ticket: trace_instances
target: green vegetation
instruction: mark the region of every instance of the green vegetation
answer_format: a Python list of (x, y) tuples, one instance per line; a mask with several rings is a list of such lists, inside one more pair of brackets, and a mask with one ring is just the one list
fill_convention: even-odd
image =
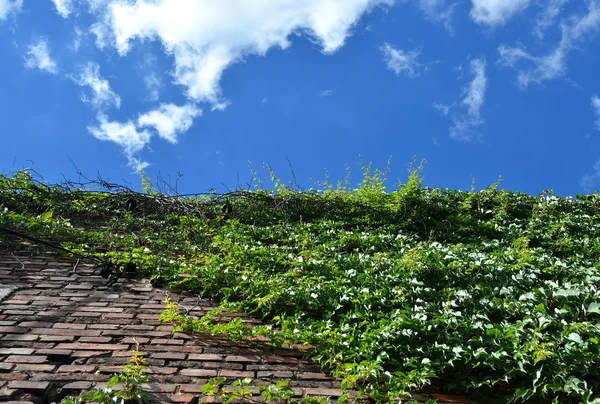
[[(171, 301), (162, 318), (186, 331), (202, 330), (236, 339), (266, 336), (275, 344), (309, 344), (308, 356), (350, 389), (358, 389), (377, 403), (432, 384), (446, 391), (472, 391), (505, 402), (569, 402), (600, 403), (600, 196), (596, 194), (562, 198), (547, 192), (537, 196), (498, 190), (496, 184), (480, 191), (465, 192), (422, 187), (418, 168), (411, 168), (408, 179), (391, 191), (386, 188), (387, 172), (364, 167), (364, 178), (356, 190), (347, 183), (319, 185), (319, 189), (301, 192), (284, 185), (269, 171), (274, 189), (266, 190), (258, 180), (254, 189), (189, 197), (170, 196), (155, 189), (144, 176), (144, 195), (101, 180), (80, 184), (44, 185), (24, 171), (0, 178), (0, 225), (51, 240), (80, 254), (99, 258), (116, 270), (135, 268), (156, 281), (216, 300), (220, 306), (200, 319), (190, 317)], [(248, 327), (234, 314), (242, 311), (265, 320), (262, 326)], [(137, 206), (126, 203), (133, 197)]]

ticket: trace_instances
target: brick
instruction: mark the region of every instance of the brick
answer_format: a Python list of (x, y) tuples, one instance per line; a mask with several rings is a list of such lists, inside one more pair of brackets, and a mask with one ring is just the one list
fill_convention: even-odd
[(47, 356), (29, 355), (25, 356), (19, 355), (10, 355), (5, 361), (5, 362), (10, 363), (38, 363), (36, 364), (47, 362)]
[(255, 373), (250, 371), (246, 371), (230, 370), (225, 369), (220, 371), (220, 376), (224, 377), (239, 378), (253, 378), (255, 377)]
[(101, 373), (107, 373), (112, 374), (121, 372), (123, 370), (123, 366), (102, 366), (98, 368), (98, 372)]
[(75, 351), (71, 356), (74, 358), (89, 358), (91, 357), (104, 355), (105, 354), (110, 352), (108, 351)]
[(270, 356), (265, 359), (266, 364), (267, 363), (274, 363), (293, 364), (297, 364), (298, 362), (298, 358), (288, 357)]
[(0, 372), (6, 372), (11, 371), (14, 365), (9, 363), (0, 363)]
[(0, 326), (0, 334), (4, 333), (5, 334), (24, 334), (26, 333), (31, 329), (23, 327), (7, 326)]
[(106, 344), (84, 343), (73, 343), (71, 344), (60, 344), (55, 348), (60, 349), (83, 350), (102, 350), (106, 351), (125, 350), (129, 350), (129, 346), (120, 344)]
[(10, 389), (31, 390), (45, 390), (49, 387), (49, 382), (31, 381), (11, 381), (7, 384)]
[(142, 387), (145, 391), (147, 391), (155, 393), (174, 393), (178, 385), (174, 384), (154, 383), (149, 383), (147, 384), (143, 384)]
[(58, 370), (58, 372), (65, 373), (67, 372), (72, 373), (90, 373), (94, 371), (95, 370), (95, 366), (91, 365), (62, 365)]
[(452, 403), (468, 403), (469, 401), (467, 397), (465, 396), (456, 395), (438, 394), (432, 394), (431, 396), (435, 399), (443, 402)]
[(167, 367), (153, 366), (149, 366), (145, 369), (147, 374), (168, 375), (172, 375), (178, 372), (178, 368), (174, 367)]
[(70, 342), (74, 341), (75, 337), (73, 336), (69, 336), (49, 335), (44, 335), (40, 336), (40, 341), (47, 342)]
[(49, 372), (53, 371), (56, 367), (55, 365), (33, 364), (19, 364), (15, 367), (14, 371), (26, 371), (45, 372)]
[(17, 321), (10, 321), (2, 320), (4, 321), (0, 321), (0, 326), (11, 326), (17, 323), (15, 322)]
[(102, 316), (102, 313), (92, 312), (75, 312), (70, 315), (73, 317), (91, 317), (98, 318)]
[(90, 390), (92, 386), (92, 382), (81, 381), (77, 381), (79, 382), (75, 382), (69, 383), (63, 386), (62, 389), (67, 390)]
[(104, 318), (109, 319), (132, 319), (134, 318), (134, 314), (130, 313), (110, 313), (104, 315)]
[(27, 348), (3, 348), (5, 349), (0, 349), (0, 355), (31, 355), (34, 351), (33, 349)]
[[(210, 369), (221, 369), (240, 370), (244, 369), (244, 365), (240, 363), (233, 363), (211, 362), (202, 362), (202, 367)], [(248, 369), (246, 370), (254, 370), (252, 369), (246, 368)], [(190, 361), (185, 361), (188, 362)]]
[(89, 329), (102, 330), (117, 330), (120, 328), (119, 325), (109, 324), (92, 324), (88, 326)]
[(159, 339), (153, 339), (151, 342), (151, 344), (155, 344), (176, 345), (183, 345), (184, 341), (179, 339), (163, 339), (157, 338)]
[(156, 359), (177, 360), (184, 360), (186, 355), (185, 353), (172, 353), (165, 352), (161, 353), (155, 353), (151, 355), (151, 357)]
[(31, 330), (31, 334), (46, 335), (68, 336), (85, 337), (101, 336), (101, 331), (93, 330), (68, 329), (57, 328), (35, 328)]
[(12, 372), (14, 373), (5, 373), (7, 374), (0, 373), (0, 381), (3, 380), (9, 381), (18, 380), (24, 380), (30, 377), (26, 374), (22, 373), (16, 373)]
[(111, 313), (122, 312), (123, 310), (122, 308), (110, 307), (102, 307), (89, 306), (85, 307), (78, 307), (78, 310), (82, 312), (90, 312), (107, 313)]
[(181, 385), (180, 386), (180, 392), (187, 393), (202, 393), (202, 388), (203, 384), (183, 384)]
[(2, 340), (7, 341), (34, 341), (38, 339), (38, 336), (34, 335), (22, 334), (9, 334)]
[(299, 380), (330, 380), (332, 379), (328, 376), (322, 373), (307, 372), (303, 372), (298, 374), (297, 377)]
[(52, 327), (52, 323), (47, 322), (31, 321), (26, 321), (28, 322), (23, 322), (19, 324), (19, 327), (28, 327), (43, 328), (47, 328)]
[(293, 377), (293, 372), (275, 371), (258, 371), (257, 374), (257, 378), (266, 378), (271, 379), (273, 378), (288, 379)]
[(86, 328), (86, 324), (66, 323), (55, 323), (52, 328), (65, 329), (73, 329), (82, 330)]
[(188, 359), (188, 360), (209, 361), (220, 361), (224, 360), (222, 355), (210, 354), (189, 354)]
[(138, 343), (141, 344), (145, 344), (149, 342), (150, 340), (149, 338), (143, 337), (127, 337), (122, 339), (121, 343), (128, 344), (134, 344)]
[(307, 395), (316, 396), (323, 396), (338, 397), (342, 395), (342, 391), (337, 389), (323, 388), (305, 388), (305, 392)]
[(56, 356), (69, 356), (71, 355), (73, 351), (72, 350), (54, 349), (38, 349), (35, 353), (39, 355)]
[(85, 284), (81, 283), (83, 284), (70, 284), (65, 287), (65, 289), (72, 290), (92, 290), (94, 287), (94, 285), (90, 284)]
[(195, 396), (193, 395), (189, 395), (175, 394), (177, 395), (172, 395), (169, 397), (171, 402), (176, 403), (191, 403), (195, 401)]
[(108, 343), (112, 341), (112, 337), (82, 337), (77, 341), (80, 343)]
[(183, 369), (181, 372), (182, 377), (183, 376), (198, 377), (210, 378), (208, 377), (216, 377), (218, 373), (217, 370), (201, 369)]
[(227, 362), (240, 362), (249, 363), (260, 362), (260, 357), (252, 355), (248, 356), (232, 355), (230, 355), (225, 358), (226, 363)]

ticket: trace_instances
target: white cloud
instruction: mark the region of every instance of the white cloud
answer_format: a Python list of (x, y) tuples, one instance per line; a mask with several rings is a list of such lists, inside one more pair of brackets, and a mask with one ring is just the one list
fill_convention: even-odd
[(159, 91), (162, 86), (162, 81), (154, 72), (144, 75), (144, 83), (149, 94), (148, 100), (153, 101), (157, 101), (160, 95)]
[(24, 55), (25, 65), (28, 69), (34, 69), (36, 68), (55, 75), (58, 71), (58, 67), (55, 61), (51, 58), (48, 43), (46, 39), (42, 39), (38, 42), (29, 46), (25, 56)]
[(548, 3), (542, 11), (538, 14), (534, 28), (533, 32), (537, 37), (541, 39), (544, 37), (546, 30), (552, 26), (555, 22), (559, 14), (563, 11), (564, 7), (568, 2), (570, 0), (549, 0)]
[(138, 119), (138, 127), (153, 127), (158, 133), (160, 137), (172, 143), (177, 143), (177, 137), (188, 130), (192, 126), (194, 117), (201, 115), (202, 111), (192, 104), (181, 106), (177, 106), (173, 104), (162, 104), (159, 108), (142, 115)]
[(174, 82), (185, 87), (187, 96), (195, 102), (208, 102), (221, 108), (225, 105), (219, 84), (223, 71), (230, 65), (252, 54), (263, 55), (273, 47), (285, 48), (290, 46), (289, 36), (294, 33), (304, 33), (320, 45), (324, 53), (333, 53), (343, 45), (353, 26), (364, 13), (379, 5), (391, 5), (395, 0), (291, 0), (274, 2), (270, 0), (230, 0), (224, 3), (211, 0), (139, 0), (132, 4), (117, 0), (111, 0), (106, 7), (107, 13), (92, 30), (97, 35), (97, 41), (101, 46), (107, 43), (107, 27), (110, 31), (112, 42), (122, 56), (129, 51), (135, 39), (145, 40), (160, 40), (166, 52), (174, 57)]
[(452, 25), (452, 17), (456, 6), (460, 4), (460, 2), (450, 2), (447, 0), (418, 0), (419, 7), (425, 14), (427, 18), (435, 22), (443, 22), (446, 29), (450, 34), (454, 34), (454, 29)]
[(332, 96), (334, 92), (332, 89), (328, 89), (320, 92), (320, 97), (325, 97)]
[(409, 77), (414, 77), (419, 76), (419, 72), (417, 71), (422, 65), (417, 61), (421, 53), (415, 50), (406, 52), (401, 49), (397, 49), (393, 47), (388, 43), (385, 43), (380, 49), (384, 56), (384, 61), (386, 62), (388, 69), (394, 71), (396, 75), (404, 74)]
[(73, 0), (52, 0), (55, 6), (56, 10), (57, 13), (65, 19), (69, 17), (69, 16), (73, 11)]
[(113, 142), (118, 144), (123, 150), (129, 161), (129, 165), (136, 169), (140, 169), (145, 167), (149, 164), (135, 157), (150, 141), (151, 135), (147, 130), (138, 130), (133, 122), (130, 121), (123, 123), (108, 120), (103, 114), (98, 114), (99, 125), (95, 126), (89, 126), (88, 129), (94, 137), (100, 140)]
[(525, 10), (530, 4), (532, 0), (472, 0), (472, 6), (470, 14), (471, 18), (477, 23), (494, 27), (503, 25), (515, 15)]
[(533, 56), (524, 49), (519, 47), (508, 47), (504, 45), (499, 47), (500, 58), (498, 64), (514, 68), (518, 71), (517, 79), (520, 86), (525, 89), (531, 83), (539, 84), (545, 81), (562, 77), (566, 74), (566, 59), (571, 50), (580, 42), (600, 28), (600, 0), (589, 0), (587, 14), (571, 18), (568, 22), (561, 25), (562, 35), (560, 42), (550, 54), (543, 56)]
[(0, 0), (0, 20), (6, 19), (10, 14), (14, 13), (18, 13), (21, 9), (23, 0)]
[(589, 191), (597, 190), (597, 187), (600, 182), (600, 159), (595, 162), (593, 168), (593, 172), (587, 174), (582, 177), (580, 184), (584, 190)]
[[(455, 140), (468, 141), (475, 140), (479, 140), (481, 136), (478, 132), (476, 128), (484, 123), (481, 111), (484, 104), (486, 91), (488, 86), (486, 74), (486, 59), (481, 58), (470, 60), (470, 72), (473, 78), (464, 89), (458, 101), (450, 105), (446, 105), (435, 103), (433, 107), (437, 109), (444, 115), (450, 115), (453, 123), (450, 129), (450, 137)], [(461, 111), (455, 114), (450, 114), (457, 105), (461, 106)]]
[(76, 25), (74, 27), (74, 32), (73, 41), (70, 48), (74, 52), (78, 52), (82, 42), (83, 33), (80, 28)]
[(591, 100), (592, 106), (596, 115), (597, 119), (595, 123), (596, 129), (600, 131), (600, 98), (596, 95), (594, 95)]
[(93, 62), (89, 62), (80, 68), (79, 76), (67, 76), (70, 78), (77, 84), (84, 87), (88, 87), (91, 91), (91, 99), (84, 95), (82, 99), (83, 102), (90, 103), (98, 110), (103, 110), (111, 106), (120, 107), (121, 99), (115, 92), (113, 92), (108, 81), (100, 76), (99, 71), (99, 65)]

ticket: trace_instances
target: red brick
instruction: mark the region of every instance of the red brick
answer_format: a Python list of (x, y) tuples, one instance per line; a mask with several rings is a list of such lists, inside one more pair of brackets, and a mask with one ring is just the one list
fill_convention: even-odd
[(214, 354), (189, 354), (188, 359), (189, 360), (210, 361), (221, 361), (223, 360), (223, 356)]
[(181, 376), (200, 377), (206, 378), (211, 377), (216, 377), (218, 373), (217, 370), (199, 369), (183, 369), (181, 372)]
[(129, 346), (120, 344), (105, 344), (83, 343), (73, 343), (71, 344), (60, 344), (55, 348), (58, 349), (85, 350), (103, 350), (107, 351), (122, 350), (129, 350)]
[(111, 313), (122, 312), (123, 310), (122, 308), (112, 307), (98, 307), (90, 306), (92, 307), (87, 307), (83, 306), (85, 307), (78, 307), (79, 312), (88, 312), (107, 313)]
[(32, 390), (45, 390), (49, 387), (49, 382), (29, 381), (10, 381), (8, 385), (9, 389)]
[(87, 358), (103, 355), (109, 352), (106, 351), (75, 351), (71, 356), (75, 358)]
[(145, 344), (149, 342), (150, 340), (149, 338), (143, 337), (128, 337), (122, 339), (121, 343), (128, 344), (134, 344), (138, 343), (141, 344)]
[(17, 321), (0, 321), (0, 326), (11, 326), (17, 323), (15, 322)]
[(115, 373), (119, 373), (123, 370), (123, 366), (100, 366), (98, 370), (99, 373), (107, 373), (111, 374)]
[(12, 363), (42, 363), (47, 362), (47, 356), (27, 355), (28, 356), (14, 355), (10, 355), (5, 361), (5, 362)]
[(0, 355), (31, 355), (34, 351), (33, 349), (27, 348), (3, 348), (5, 349), (0, 349)]
[(27, 371), (46, 372), (50, 372), (54, 370), (56, 366), (55, 365), (33, 364), (19, 364), (15, 367), (14, 371)]
[(111, 314), (106, 314), (105, 313), (104, 318), (109, 319), (132, 319), (134, 318), (134, 314), (128, 313), (109, 313)]
[(142, 385), (142, 388), (146, 391), (152, 392), (155, 393), (174, 393), (177, 387), (177, 384), (153, 383), (152, 382), (147, 384)]
[(270, 356), (265, 359), (266, 364), (267, 363), (276, 363), (293, 364), (297, 364), (298, 362), (298, 358), (288, 357)]
[(94, 371), (95, 370), (95, 366), (91, 365), (61, 365), (57, 372), (61, 372), (66, 373), (64, 372), (73, 373), (90, 373)]
[(31, 330), (31, 334), (46, 335), (70, 336), (85, 337), (101, 336), (101, 331), (91, 330), (70, 329), (54, 328), (36, 328)]
[(15, 365), (8, 363), (0, 363), (0, 372), (6, 372), (10, 371), (13, 367)]
[(225, 358), (226, 363), (227, 362), (240, 362), (251, 363), (258, 362), (260, 361), (260, 357), (252, 355), (250, 356), (230, 355)]
[(277, 371), (258, 371), (257, 374), (257, 378), (266, 378), (271, 379), (273, 378), (288, 379), (293, 377), (293, 372)]
[(0, 380), (12, 381), (13, 380), (24, 380), (30, 377), (26, 374), (22, 373), (5, 373), (7, 374), (0, 373)]

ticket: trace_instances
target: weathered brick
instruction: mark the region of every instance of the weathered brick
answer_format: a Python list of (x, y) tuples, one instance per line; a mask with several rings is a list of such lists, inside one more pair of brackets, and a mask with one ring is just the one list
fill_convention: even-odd
[(244, 371), (232, 370), (224, 369), (219, 372), (219, 376), (225, 377), (240, 378), (253, 378), (255, 377), (255, 373), (250, 371)]
[(31, 355), (34, 351), (33, 349), (27, 348), (0, 348), (0, 355)]
[(332, 379), (328, 376), (322, 373), (306, 372), (301, 372), (303, 373), (298, 373), (297, 378), (300, 380), (330, 380)]
[(0, 326), (11, 326), (17, 323), (15, 322), (17, 321), (12, 321), (2, 320), (4, 321), (0, 321)]
[(31, 381), (11, 381), (7, 384), (10, 389), (31, 390), (46, 390), (49, 386), (49, 382)]
[(222, 355), (210, 354), (189, 354), (188, 359), (188, 360), (209, 361), (220, 361), (224, 360)]
[(58, 370), (58, 372), (67, 373), (65, 372), (72, 373), (90, 373), (94, 371), (95, 370), (95, 366), (91, 365), (62, 365)]
[(142, 388), (147, 391), (155, 393), (174, 393), (177, 387), (177, 384), (153, 383), (142, 384)]
[(2, 340), (7, 341), (34, 341), (38, 339), (38, 336), (34, 335), (22, 334), (9, 334)]
[(74, 382), (65, 384), (62, 388), (62, 389), (67, 390), (90, 390), (93, 383), (84, 381), (77, 381), (79, 382)]
[(121, 340), (121, 343), (128, 344), (134, 344), (138, 343), (141, 344), (145, 344), (149, 342), (150, 340), (149, 338), (143, 337), (126, 337)]
[(184, 384), (180, 385), (180, 392), (187, 393), (202, 393), (202, 388), (203, 384), (196, 383), (198, 384)]
[(30, 329), (30, 328), (23, 327), (7, 326), (0, 326), (0, 335), (1, 333), (10, 334), (23, 334), (27, 333)]
[(101, 373), (107, 373), (112, 374), (121, 372), (123, 370), (123, 366), (101, 366), (98, 368), (98, 372)]
[(146, 369), (146, 373), (148, 374), (165, 375), (171, 375), (177, 373), (178, 369), (179, 368), (173, 367), (172, 367), (150, 366), (149, 365)]
[(151, 357), (156, 359), (177, 360), (184, 360), (186, 355), (185, 353), (177, 353), (164, 352), (160, 353), (155, 353), (151, 355)]
[(275, 363), (292, 364), (296, 364), (298, 363), (298, 359), (293, 357), (277, 356), (269, 356), (265, 358), (265, 362), (268, 363)]
[(26, 371), (45, 372), (49, 372), (53, 371), (56, 367), (55, 365), (41, 364), (17, 364), (15, 367), (14, 371)]
[(82, 337), (93, 337), (101, 335), (101, 331), (93, 330), (72, 329), (52, 328), (35, 328), (31, 330), (31, 334), (44, 335), (71, 336)]
[(36, 349), (36, 354), (40, 355), (55, 356), (69, 356), (72, 354), (72, 350), (54, 349), (38, 349), (37, 351)]
[(86, 324), (66, 323), (54, 323), (53, 328), (64, 329), (73, 329), (82, 330), (86, 328)]
[(60, 344), (55, 348), (60, 349), (83, 350), (102, 350), (106, 351), (121, 350), (128, 350), (130, 345), (116, 344), (106, 344), (84, 343), (74, 343), (70, 344), (66, 343), (67, 344)]
[(75, 312), (70, 315), (73, 317), (91, 317), (98, 318), (102, 316), (102, 313), (92, 312)]
[(334, 397), (338, 397), (342, 395), (342, 394), (341, 390), (336, 389), (322, 388), (305, 388), (305, 391), (306, 395), (316, 396), (320, 396), (324, 397), (327, 396)]
[(7, 372), (11, 370), (14, 366), (13, 364), (9, 363), (0, 363), (0, 372)]
[(79, 344), (80, 343), (108, 343), (112, 341), (112, 337), (82, 337), (78, 339)]
[(13, 372), (11, 373), (0, 373), (0, 380), (10, 381), (15, 380), (24, 380), (30, 377), (26, 374), (22, 373), (17, 373)]
[(236, 362), (251, 363), (260, 362), (260, 357), (252, 355), (247, 356), (235, 355), (228, 355), (225, 359), (226, 362)]
[(47, 362), (47, 356), (39, 355), (10, 355), (5, 361), (5, 362), (10, 363), (38, 363), (36, 364)]
[(171, 395), (169, 398), (171, 402), (176, 403), (191, 403), (195, 401), (196, 399), (194, 395), (176, 394), (175, 395)]
[(19, 324), (19, 327), (25, 327), (32, 328), (30, 327), (41, 328), (47, 328), (52, 327), (52, 323), (48, 322), (30, 321), (26, 321)]
[(90, 312), (107, 313), (111, 313), (122, 312), (123, 310), (122, 308), (110, 307), (101, 307), (91, 306), (85, 307), (78, 307), (79, 312)]
[(70, 336), (50, 335), (44, 335), (40, 336), (40, 341), (47, 342), (70, 342), (74, 341), (75, 337), (74, 336)]
[(288, 379), (293, 377), (293, 372), (273, 371), (258, 371), (257, 374), (257, 378), (268, 378), (270, 379), (275, 378)]
[(202, 369), (184, 369), (180, 372), (182, 376), (201, 377), (207, 378), (210, 377), (216, 377), (218, 373), (218, 371), (216, 370)]
[(162, 339), (158, 338), (160, 339), (153, 339), (151, 342), (151, 344), (155, 344), (175, 345), (183, 345), (184, 341), (179, 339)]

